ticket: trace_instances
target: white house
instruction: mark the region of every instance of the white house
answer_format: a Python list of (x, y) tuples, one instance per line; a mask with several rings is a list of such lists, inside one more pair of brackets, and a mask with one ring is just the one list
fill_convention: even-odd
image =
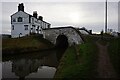
[(52, 25), (48, 23), (44, 21), (43, 22), (43, 17), (41, 16), (38, 17), (37, 11), (35, 11), (34, 10), (33, 15), (27, 14), (29, 13), (24, 12), (24, 6), (22, 2), (20, 5), (19, 3), (18, 10), (18, 11), (12, 15), (11, 16), (11, 37), (13, 38), (20, 37), (24, 36), (29, 35), (32, 33), (44, 34), (43, 33), (42, 29), (50, 28), (50, 25)]

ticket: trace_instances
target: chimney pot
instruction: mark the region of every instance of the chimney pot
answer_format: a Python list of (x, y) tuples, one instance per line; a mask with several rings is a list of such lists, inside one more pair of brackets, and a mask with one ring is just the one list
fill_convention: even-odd
[(41, 16), (39, 16), (38, 20), (39, 20), (43, 21), (43, 17)]
[(19, 11), (24, 11), (24, 4), (22, 2), (20, 5), (19, 3), (18, 10)]
[(33, 13), (33, 17), (37, 18), (37, 14), (38, 16), (37, 11), (34, 11)]

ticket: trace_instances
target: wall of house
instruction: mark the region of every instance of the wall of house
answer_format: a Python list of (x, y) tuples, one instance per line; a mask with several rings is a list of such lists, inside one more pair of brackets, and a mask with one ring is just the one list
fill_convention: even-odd
[[(39, 34), (43, 34), (43, 33), (42, 29), (46, 29), (49, 28), (49, 24), (44, 21), (39, 20), (33, 17), (31, 17), (31, 24), (31, 28), (33, 28), (33, 32), (36, 33), (38, 32), (36, 31), (35, 31), (38, 27), (39, 25)], [(35, 27), (32, 26), (33, 24)]]
[[(29, 14), (28, 14), (24, 12), (20, 11), (16, 13), (12, 16), (11, 15), (11, 20), (16, 19), (16, 22), (13, 22), (12, 20), (12, 24), (24, 24), (22, 23), (26, 24), (27, 23), (28, 25), (29, 21)], [(22, 17), (23, 18), (23, 22), (17, 22), (17, 18), (19, 17)]]
[[(19, 37), (21, 37), (29, 34), (30, 32), (30, 28), (29, 19), (29, 15), (21, 11), (20, 11), (16, 13), (12, 16), (11, 17), (11, 24), (12, 22), (11, 27), (11, 34), (12, 38)], [(22, 22), (18, 22), (18, 17), (22, 17)], [(28, 25), (28, 30), (25, 30), (25, 29), (24, 25)], [(14, 26), (14, 30), (13, 31), (12, 26)], [(12, 20), (15, 19), (15, 22)]]
[[(43, 34), (41, 23), (43, 22), (40, 20), (35, 19), (37, 18), (31, 17), (31, 28), (34, 28), (32, 29), (33, 31), (31, 32), (36, 33)], [(37, 28), (38, 30), (39, 31), (36, 30)], [(38, 29), (38, 27), (39, 27), (39, 28)]]
[[(12, 36), (12, 38), (15, 38), (15, 37), (21, 37), (26, 35), (29, 35), (30, 32), (30, 25), (29, 24), (13, 24), (15, 27), (14, 27), (14, 30), (11, 29), (11, 36)], [(28, 30), (25, 30), (25, 28), (24, 25), (28, 25)], [(11, 28), (13, 28), (11, 27)]]

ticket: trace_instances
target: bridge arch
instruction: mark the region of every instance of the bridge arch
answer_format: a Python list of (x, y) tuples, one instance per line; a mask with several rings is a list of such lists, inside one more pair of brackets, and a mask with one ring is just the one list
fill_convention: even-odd
[(55, 43), (56, 47), (63, 48), (67, 48), (69, 44), (68, 41), (68, 37), (66, 35), (62, 34), (61, 34), (57, 36), (56, 41), (56, 45)]

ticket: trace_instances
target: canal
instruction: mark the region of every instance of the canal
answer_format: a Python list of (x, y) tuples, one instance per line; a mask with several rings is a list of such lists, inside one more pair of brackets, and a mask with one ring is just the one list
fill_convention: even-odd
[(6, 56), (1, 59), (3, 59), (2, 64), (2, 78), (3, 80), (8, 79), (14, 78), (15, 79), (20, 80), (24, 80), (29, 78), (30, 79), (39, 78), (37, 79), (46, 78), (53, 78), (56, 71), (57, 67), (59, 63), (59, 61), (65, 50), (66, 49), (50, 49), (52, 50), (48, 50), (39, 52), (29, 53), (16, 55), (10, 56)]

